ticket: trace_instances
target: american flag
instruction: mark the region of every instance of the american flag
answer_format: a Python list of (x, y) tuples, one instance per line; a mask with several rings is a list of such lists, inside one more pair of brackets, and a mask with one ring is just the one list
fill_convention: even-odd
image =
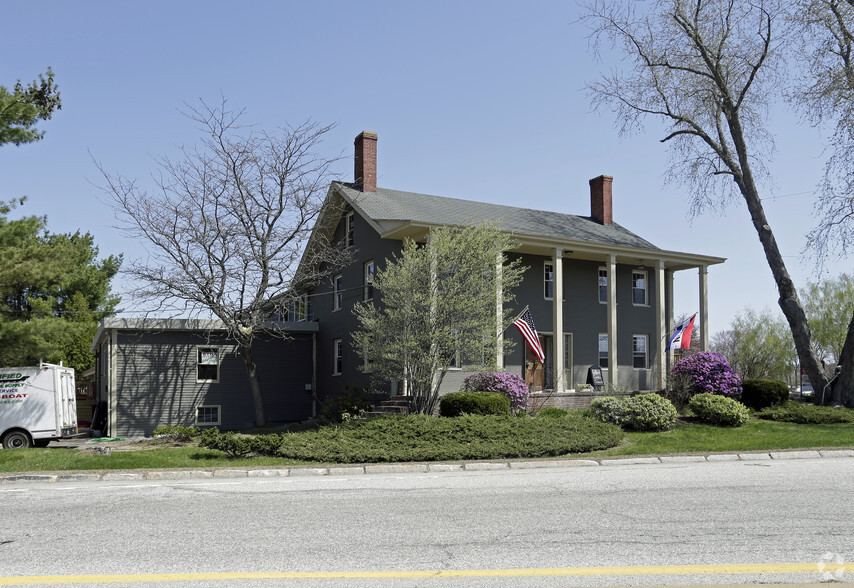
[(513, 323), (523, 336), (531, 349), (537, 357), (540, 363), (543, 364), (545, 357), (530, 310), (526, 309)]

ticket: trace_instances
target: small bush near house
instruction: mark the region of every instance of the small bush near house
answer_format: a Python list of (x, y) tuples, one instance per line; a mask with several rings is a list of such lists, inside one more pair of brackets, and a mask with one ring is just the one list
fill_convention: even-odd
[(600, 421), (617, 425), (621, 425), (623, 421), (625, 409), (622, 399), (610, 396), (592, 398), (589, 408), (594, 418)]
[(749, 421), (749, 411), (744, 405), (734, 399), (718, 395), (706, 394), (701, 394), (693, 397), (689, 403), (689, 408), (701, 421), (718, 426), (740, 426)]
[(748, 407), (758, 410), (772, 406), (777, 406), (785, 404), (789, 399), (789, 390), (787, 385), (781, 381), (769, 379), (745, 379), (742, 383), (742, 389), (741, 402)]
[(668, 429), (674, 425), (678, 416), (677, 410), (670, 401), (657, 394), (652, 393), (628, 398), (622, 401), (623, 406), (622, 427), (637, 431), (660, 431)]
[(556, 407), (547, 407), (540, 410), (536, 413), (536, 418), (564, 418), (568, 416), (569, 412), (564, 409)]
[(845, 408), (805, 404), (789, 401), (783, 405), (769, 407), (756, 412), (755, 416), (761, 419), (806, 424), (821, 424), (854, 423), (854, 410)]
[(366, 398), (363, 391), (356, 388), (351, 385), (347, 385), (345, 391), (342, 395), (327, 398), (323, 401), (320, 413), (328, 422), (338, 423), (353, 417), (359, 417), (364, 412), (372, 409), (375, 404)]
[(154, 437), (168, 437), (183, 441), (188, 441), (200, 435), (200, 429), (196, 427), (190, 427), (174, 425), (162, 425), (154, 429), (152, 433)]
[(481, 392), (456, 392), (447, 394), (440, 399), (440, 407), (439, 412), (441, 417), (458, 417), (464, 414), (477, 415), (505, 415), (511, 412), (511, 400), (503, 394), (498, 392)]
[(742, 390), (742, 384), (741, 379), (738, 375), (730, 366), (727, 360), (723, 355), (709, 352), (699, 352), (680, 360), (671, 371), (671, 377), (676, 378), (681, 375), (687, 376), (691, 383), (691, 396), (704, 393), (717, 394), (730, 396), (740, 394)]
[(251, 454), (271, 456), (275, 455), (282, 443), (282, 436), (277, 434), (253, 435), (255, 436), (237, 435), (232, 432), (221, 433), (215, 427), (203, 431), (200, 437), (199, 445), (204, 448), (221, 451), (233, 458), (247, 456)]
[(460, 391), (473, 392), (481, 391), (496, 392), (506, 395), (510, 400), (512, 413), (524, 412), (527, 407), (529, 396), (529, 390), (524, 380), (520, 375), (503, 372), (479, 372), (466, 377)]

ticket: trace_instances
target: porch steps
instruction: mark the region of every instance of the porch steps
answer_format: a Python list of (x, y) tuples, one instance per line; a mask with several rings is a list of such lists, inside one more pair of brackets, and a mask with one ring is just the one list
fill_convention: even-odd
[(391, 396), (388, 400), (384, 400), (370, 410), (362, 414), (363, 417), (368, 418), (378, 416), (383, 416), (391, 414), (408, 414), (410, 406), (410, 397), (406, 396)]

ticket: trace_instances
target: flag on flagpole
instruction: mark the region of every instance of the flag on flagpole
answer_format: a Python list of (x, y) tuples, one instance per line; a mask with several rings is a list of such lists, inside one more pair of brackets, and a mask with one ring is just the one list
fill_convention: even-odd
[(520, 332), (526, 341), (528, 345), (537, 357), (540, 363), (544, 364), (545, 355), (536, 330), (530, 309), (526, 309), (513, 323)]
[(689, 349), (691, 344), (691, 340), (694, 322), (697, 315), (697, 312), (688, 319), (677, 326), (666, 347), (666, 351), (673, 349)]

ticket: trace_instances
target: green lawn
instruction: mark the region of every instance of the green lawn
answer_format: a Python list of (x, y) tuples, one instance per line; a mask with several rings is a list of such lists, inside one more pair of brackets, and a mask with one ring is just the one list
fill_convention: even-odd
[(668, 431), (655, 433), (645, 432), (628, 432), (621, 446), (584, 455), (590, 456), (616, 456), (654, 454), (661, 455), (680, 453), (738, 452), (827, 447), (854, 447), (854, 424), (801, 424), (763, 420), (752, 418), (744, 426), (735, 428), (719, 427), (691, 422), (679, 421), (676, 427)]
[[(585, 453), (575, 453), (569, 457), (593, 457), (723, 452), (739, 452), (836, 447), (854, 448), (854, 423), (826, 424), (802, 424), (761, 420), (753, 417), (746, 425), (736, 428), (716, 427), (681, 419), (672, 430), (655, 433), (626, 433), (621, 443), (614, 448)], [(115, 470), (215, 467), (258, 467), (304, 465), (312, 462), (276, 457), (229, 458), (223, 453), (194, 446), (182, 446), (130, 451), (114, 451), (109, 455), (89, 454), (74, 448), (57, 448), (14, 450), (0, 450), (0, 472)], [(354, 443), (350, 455), (325, 456), (325, 463), (358, 463), (367, 447), (400, 445), (403, 440), (398, 430), (403, 422), (389, 421), (388, 425), (371, 438), (369, 445)], [(461, 427), (473, 431), (480, 440), (496, 441), (496, 436), (486, 430), (482, 427)], [(325, 446), (330, 442), (315, 431), (309, 431), (305, 442)], [(456, 439), (455, 443), (472, 445), (476, 440), (463, 437)], [(507, 457), (519, 457), (519, 453), (508, 445)], [(458, 452), (450, 452), (458, 459), (463, 459)], [(383, 438), (380, 433), (393, 436)]]

